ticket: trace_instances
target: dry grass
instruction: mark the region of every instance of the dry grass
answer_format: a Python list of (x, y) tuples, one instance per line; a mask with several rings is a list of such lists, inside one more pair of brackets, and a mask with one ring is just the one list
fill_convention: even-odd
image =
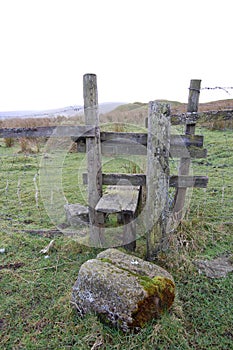
[(14, 139), (10, 137), (6, 138), (4, 138), (4, 143), (7, 148), (9, 148), (13, 146), (14, 144)]
[(20, 150), (19, 153), (39, 153), (41, 148), (41, 142), (42, 142), (40, 138), (29, 138), (23, 137), (18, 140), (20, 146)]
[(35, 118), (16, 118), (0, 120), (0, 128), (29, 128), (47, 126), (69, 125), (70, 124), (76, 125), (83, 124), (83, 116), (76, 116), (68, 118), (69, 117), (60, 116), (56, 116), (58, 117)]

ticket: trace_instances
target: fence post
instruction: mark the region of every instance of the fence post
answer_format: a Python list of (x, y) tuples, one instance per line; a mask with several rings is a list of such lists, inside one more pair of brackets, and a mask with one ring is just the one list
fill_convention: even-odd
[(146, 176), (147, 186), (147, 200), (146, 204), (147, 222), (147, 259), (152, 260), (157, 256), (158, 251), (162, 249), (166, 240), (166, 229), (168, 214), (169, 167), (170, 132), (170, 106), (167, 104), (163, 104), (156, 102), (150, 102), (149, 106), (148, 127), (147, 156), (147, 172)]
[[(188, 102), (187, 111), (189, 113), (194, 113), (198, 112), (199, 95), (200, 95), (201, 80), (191, 80), (190, 82)], [(186, 192), (186, 188), (177, 188), (175, 196), (175, 203), (173, 211), (173, 216), (174, 220), (179, 222), (182, 218), (184, 213), (183, 214), (183, 209), (185, 204)], [(188, 175), (190, 167), (190, 157), (188, 158), (181, 158), (179, 168), (179, 175)], [(195, 135), (195, 122), (187, 121), (185, 129), (185, 135)]]
[[(95, 137), (87, 137), (86, 142), (87, 166), (88, 188), (88, 204), (89, 210), (90, 232), (90, 245), (97, 247), (101, 247), (103, 242), (102, 232), (103, 228), (102, 229), (101, 224), (103, 224), (103, 214), (96, 212), (95, 208), (98, 202), (102, 195), (102, 174), (101, 159), (100, 136), (100, 132), (97, 128), (97, 132)], [(95, 127), (99, 127), (98, 99), (97, 82), (97, 78), (95, 74), (85, 74), (83, 77), (83, 89), (84, 103), (85, 125), (91, 125)]]

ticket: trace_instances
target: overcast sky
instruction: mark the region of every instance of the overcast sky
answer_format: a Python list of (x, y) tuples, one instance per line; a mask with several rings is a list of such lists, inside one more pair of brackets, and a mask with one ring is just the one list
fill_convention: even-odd
[[(82, 76), (86, 73), (96, 73), (98, 80), (99, 102), (132, 102), (137, 101), (146, 102), (157, 99), (167, 99), (187, 102), (189, 79), (202, 79), (202, 87), (233, 87), (233, 43), (232, 0), (104, 0), (0, 0), (0, 111), (49, 109), (83, 104), (82, 89)], [(229, 98), (233, 98), (233, 90), (228, 94), (221, 90), (202, 90), (200, 102)]]

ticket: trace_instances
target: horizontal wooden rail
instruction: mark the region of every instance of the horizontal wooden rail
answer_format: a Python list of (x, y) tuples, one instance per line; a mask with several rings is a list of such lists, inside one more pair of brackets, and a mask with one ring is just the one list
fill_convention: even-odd
[(147, 144), (147, 133), (121, 132), (100, 132), (101, 142), (105, 142), (119, 140), (123, 141), (125, 140), (129, 142), (139, 143), (140, 144), (146, 146)]
[[(94, 137), (99, 129), (89, 125), (85, 126), (56, 126), (44, 127), (22, 128), (6, 128), (0, 129), (0, 138), (15, 138), (30, 137), (34, 138), (39, 137), (70, 137), (77, 142), (78, 152), (86, 152), (86, 137)], [(118, 154), (125, 155), (147, 155), (147, 134), (143, 133), (101, 132), (100, 136), (101, 138), (101, 149), (102, 155), (114, 155)], [(203, 136), (195, 135), (171, 135), (170, 157), (175, 158), (175, 157), (194, 158), (205, 158), (207, 155), (207, 150), (202, 148), (203, 144)]]
[(196, 147), (190, 147), (184, 148), (186, 147), (171, 147), (170, 152), (170, 156), (173, 158), (179, 157), (184, 158), (197, 158), (195, 159), (202, 158), (206, 158), (207, 156), (207, 149), (200, 148)]
[(191, 187), (202, 188), (206, 188), (208, 183), (208, 177), (206, 176), (199, 176), (181, 175), (178, 176), (172, 175), (169, 180), (169, 185), (170, 187), (183, 188)]
[[(101, 144), (101, 151), (102, 155), (147, 155), (147, 133), (134, 133), (112, 132), (100, 132)], [(207, 155), (207, 150), (202, 148), (203, 146), (203, 136), (195, 135), (171, 135), (170, 154), (171, 158), (179, 157), (190, 158), (205, 158)], [(86, 152), (85, 142), (85, 137), (82, 137), (77, 140), (77, 148), (80, 153)]]
[[(147, 133), (143, 133), (123, 132), (101, 132), (100, 134), (101, 142), (120, 142), (133, 143), (133, 144), (137, 143), (141, 145), (146, 146), (147, 144)], [(202, 135), (171, 135), (171, 137), (170, 141), (172, 146), (181, 147), (179, 146), (191, 147), (189, 146), (201, 147), (203, 146), (203, 142), (204, 138)], [(85, 137), (82, 137), (78, 140), (84, 141)]]
[(21, 128), (6, 128), (0, 129), (0, 138), (12, 138), (31, 137), (35, 138), (40, 137), (46, 137), (44, 138), (53, 137), (76, 137), (74, 138), (81, 137), (95, 137), (97, 129), (91, 125), (85, 126), (55, 126), (43, 127)]
[[(134, 174), (112, 173), (102, 173), (102, 181), (103, 185), (123, 185), (130, 186), (128, 185), (137, 186), (146, 186), (146, 174)], [(206, 188), (208, 183), (208, 176), (182, 176), (172, 175), (169, 179), (169, 187), (184, 188), (191, 187), (202, 188)], [(83, 182), (86, 186), (87, 182), (87, 175), (85, 172), (83, 175)]]
[[(42, 127), (20, 128), (6, 128), (0, 129), (0, 138), (4, 138), (13, 137), (11, 138), (28, 137), (71, 137), (78, 141), (83, 141), (88, 137), (95, 137), (96, 133), (96, 128), (92, 126), (86, 125), (88, 126), (56, 126)], [(109, 132), (101, 132), (100, 134), (101, 142), (111, 143), (112, 142), (118, 144), (122, 143), (131, 144), (134, 146), (137, 144), (145, 146), (147, 145), (147, 133)], [(176, 147), (181, 147), (183, 146), (188, 147), (192, 146), (197, 147), (203, 147), (203, 136), (199, 135), (171, 135), (171, 146)]]
[[(28, 137), (32, 138), (43, 137), (47, 138), (50, 137), (70, 137), (77, 142), (78, 152), (86, 152), (86, 148), (85, 146), (87, 137), (95, 137), (98, 129), (90, 125), (85, 126), (57, 126), (43, 127), (21, 128), (6, 128), (0, 129), (0, 138), (17, 138)], [(126, 155), (147, 155), (147, 134), (145, 133), (107, 132), (100, 132), (101, 144), (101, 151), (103, 155), (113, 155), (117, 154)], [(207, 150), (202, 148), (203, 144), (203, 136), (195, 135), (171, 135), (170, 154), (172, 158), (178, 157), (204, 158), (207, 156)]]

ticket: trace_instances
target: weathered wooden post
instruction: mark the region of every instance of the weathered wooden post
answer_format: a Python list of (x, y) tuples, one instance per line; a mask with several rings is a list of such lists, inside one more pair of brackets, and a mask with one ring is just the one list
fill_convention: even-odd
[[(200, 94), (201, 80), (190, 80), (189, 94), (187, 110), (188, 113), (197, 113), (198, 111), (199, 96)], [(177, 188), (175, 196), (175, 203), (173, 211), (173, 220), (179, 222), (182, 218), (184, 213), (183, 211), (185, 203), (186, 192), (187, 188)], [(179, 168), (179, 175), (188, 175), (189, 173), (191, 158), (181, 158)], [(189, 118), (186, 123), (185, 132), (186, 135), (195, 135), (195, 126), (196, 122), (192, 120), (191, 114)]]
[(84, 104), (85, 124), (97, 127), (97, 131), (95, 137), (87, 137), (86, 144), (87, 164), (88, 192), (88, 203), (89, 211), (90, 233), (90, 244), (93, 246), (98, 247), (102, 246), (103, 241), (101, 224), (103, 224), (103, 214), (96, 212), (95, 208), (102, 195), (102, 174), (101, 161), (100, 138), (99, 123), (98, 102), (97, 79), (96, 74), (85, 74), (83, 77), (83, 88)]
[(170, 106), (167, 104), (163, 104), (155, 102), (150, 102), (149, 106), (148, 127), (147, 154), (147, 175), (146, 179), (147, 183), (147, 200), (146, 204), (147, 222), (147, 259), (152, 260), (155, 258), (160, 248), (161, 250), (166, 239), (166, 228), (168, 213), (169, 166), (170, 133)]

